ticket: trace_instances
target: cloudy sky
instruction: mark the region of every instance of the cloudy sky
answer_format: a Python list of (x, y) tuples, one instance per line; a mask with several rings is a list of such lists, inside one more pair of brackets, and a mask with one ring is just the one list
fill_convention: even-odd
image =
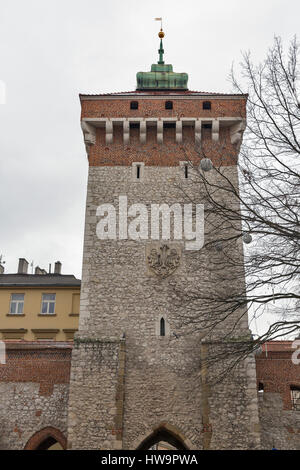
[(63, 262), (63, 273), (73, 273), (80, 278), (81, 272), (84, 214), (87, 174), (87, 161), (79, 121), (80, 110), (78, 93), (95, 93), (134, 90), (136, 71), (147, 71), (152, 63), (157, 61), (158, 40), (157, 35), (159, 25), (153, 17), (163, 16), (166, 35), (164, 45), (166, 62), (173, 64), (175, 71), (189, 73), (189, 88), (193, 90), (231, 92), (228, 76), (232, 62), (239, 63), (242, 51), (251, 50), (257, 62), (263, 57), (275, 34), (281, 35), (286, 45), (299, 28), (300, 4), (299, 0), (216, 0), (209, 2), (190, 0), (152, 0), (148, 2), (141, 0), (80, 1), (74, 0), (0, 0), (0, 88), (6, 87), (6, 103), (0, 105), (0, 251), (6, 262), (6, 272), (16, 272), (18, 257), (25, 257), (28, 261), (46, 268), (57, 260)]

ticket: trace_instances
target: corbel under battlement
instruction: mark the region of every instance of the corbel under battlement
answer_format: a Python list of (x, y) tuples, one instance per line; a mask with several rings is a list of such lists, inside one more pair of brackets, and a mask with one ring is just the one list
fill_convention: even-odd
[(163, 144), (164, 134), (164, 124), (171, 123), (175, 125), (175, 135), (176, 143), (182, 143), (183, 128), (186, 126), (192, 126), (194, 130), (195, 145), (200, 147), (202, 136), (202, 131), (205, 126), (211, 128), (211, 137), (213, 142), (219, 142), (219, 137), (220, 129), (226, 127), (230, 129), (230, 135), (231, 143), (238, 146), (241, 144), (243, 135), (246, 125), (246, 120), (242, 118), (238, 117), (203, 118), (185, 117), (179, 119), (167, 117), (155, 118), (128, 117), (126, 118), (84, 118), (81, 122), (85, 143), (88, 151), (90, 145), (94, 145), (96, 141), (96, 129), (100, 127), (105, 128), (105, 141), (107, 146), (113, 144), (114, 130), (114, 126), (122, 126), (123, 132), (123, 142), (125, 147), (130, 144), (130, 124), (139, 124), (139, 139), (141, 144), (145, 144), (147, 140), (147, 129), (156, 125), (157, 139), (157, 144)]

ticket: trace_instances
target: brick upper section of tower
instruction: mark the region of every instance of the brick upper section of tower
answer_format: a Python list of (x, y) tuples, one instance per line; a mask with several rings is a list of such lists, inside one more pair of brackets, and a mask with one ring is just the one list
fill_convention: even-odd
[(236, 165), (246, 121), (246, 107), (247, 95), (230, 95), (185, 91), (136, 91), (103, 95), (80, 95), (81, 107), (81, 122), (90, 166), (131, 166), (132, 162), (144, 162), (146, 166), (177, 166), (182, 161), (192, 161), (195, 165), (205, 156), (211, 158), (215, 166)]

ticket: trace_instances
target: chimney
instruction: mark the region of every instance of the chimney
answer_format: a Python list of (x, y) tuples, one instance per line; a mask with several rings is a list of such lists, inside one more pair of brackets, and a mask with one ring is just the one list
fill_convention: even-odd
[(18, 273), (19, 274), (27, 274), (28, 267), (28, 263), (26, 259), (22, 258), (19, 258)]
[(4, 274), (4, 267), (1, 263), (0, 266), (0, 274)]
[(43, 269), (42, 269), (38, 266), (36, 266), (35, 270), (35, 274), (38, 275), (45, 275), (46, 273), (47, 272)]
[(56, 262), (55, 263), (54, 274), (61, 274), (62, 263), (58, 261)]

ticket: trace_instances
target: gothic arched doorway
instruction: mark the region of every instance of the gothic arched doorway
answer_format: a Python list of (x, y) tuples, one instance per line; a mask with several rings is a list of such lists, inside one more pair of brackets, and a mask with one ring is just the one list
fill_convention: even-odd
[(170, 426), (162, 425), (154, 430), (149, 436), (145, 438), (137, 448), (137, 450), (187, 450), (188, 448), (182, 435), (174, 428)]
[(67, 441), (64, 435), (58, 429), (51, 427), (46, 427), (39, 431), (34, 434), (28, 441), (23, 450), (65, 450), (67, 445)]

